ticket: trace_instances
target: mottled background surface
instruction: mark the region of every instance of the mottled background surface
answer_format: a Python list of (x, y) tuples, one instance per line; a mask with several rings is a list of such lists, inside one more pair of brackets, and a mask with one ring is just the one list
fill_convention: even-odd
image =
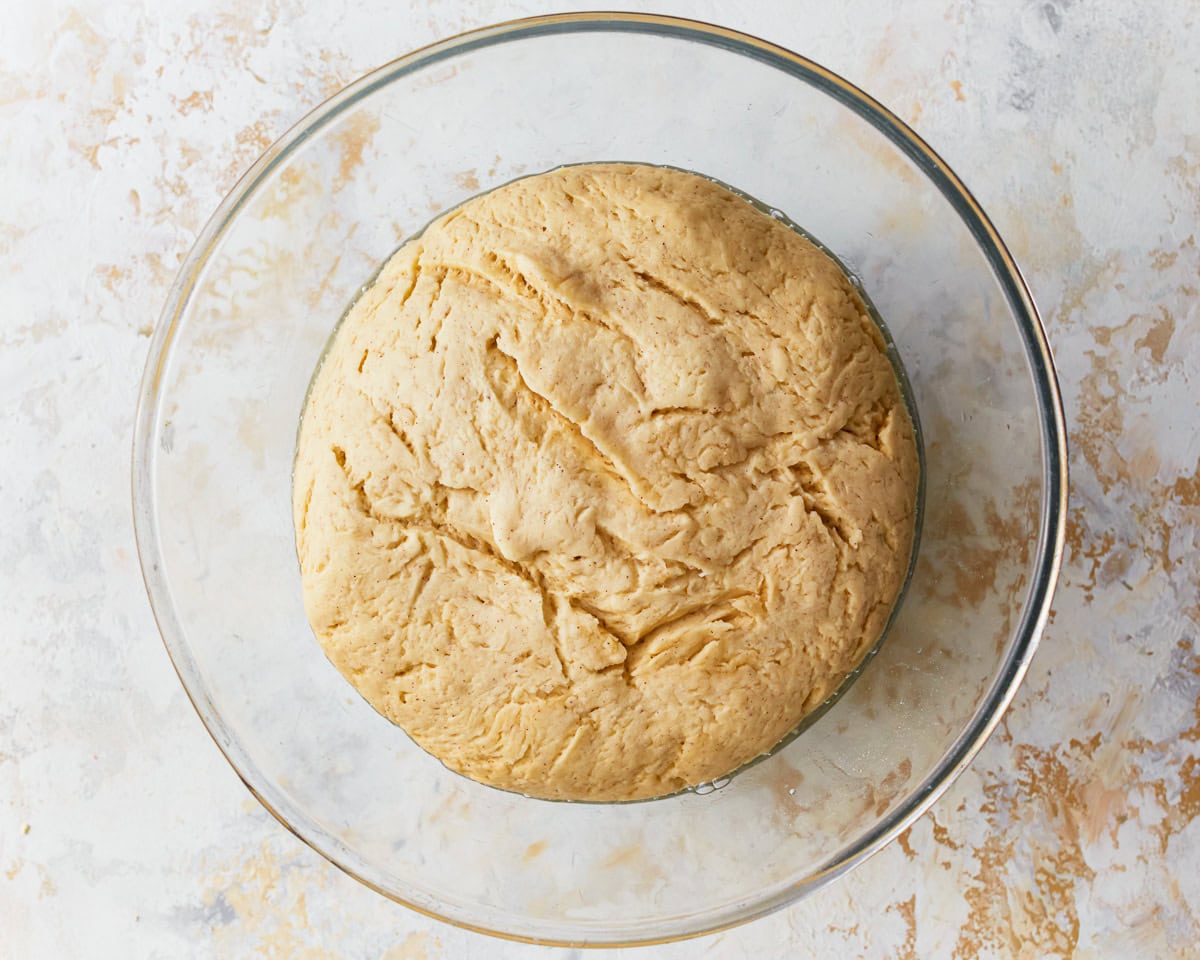
[[(128, 501), (130, 435), (136, 391), (151, 332), (175, 269), (213, 207), (263, 148), (311, 107), (362, 72), (418, 45), (472, 26), (557, 8), (530, 2), (311, 3), (214, 0), (158, 4), (115, 2), (6, 4), (0, 20), (0, 727), (0, 957), (374, 957), (407, 960), (573, 956), (467, 934), (407, 912), (348, 879), (281, 829), (246, 793), (193, 714), (158, 639), (138, 573)], [(1194, 0), (864, 3), (766, 2), (734, 6), (709, 0), (656, 7), (758, 33), (815, 58), (868, 89), (914, 126), (962, 174), (1011, 244), (1041, 304), (1059, 366), (1073, 443), (1069, 545), (1052, 623), (1012, 711), (971, 768), (910, 832), (844, 880), (774, 917), (711, 938), (623, 954), (632, 957), (1200, 957), (1200, 573), (1200, 9)]]

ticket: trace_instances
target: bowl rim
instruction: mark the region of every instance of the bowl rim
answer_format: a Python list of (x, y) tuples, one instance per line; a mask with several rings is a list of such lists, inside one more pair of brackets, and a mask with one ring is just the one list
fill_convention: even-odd
[[(614, 947), (665, 944), (717, 932), (763, 917), (823, 887), (872, 856), (923, 815), (969, 765), (999, 723), (1028, 668), (1046, 624), (1064, 552), (1068, 489), (1065, 415), (1049, 342), (1037, 307), (1018, 265), (979, 203), (945, 161), (899, 117), (860, 88), (812, 60), (769, 41), (736, 30), (693, 19), (646, 13), (592, 11), (531, 16), (473, 29), (424, 46), (372, 70), (331, 96), (296, 122), (259, 157), (224, 198), (198, 235), (173, 281), (152, 338), (138, 396), (132, 444), (131, 494), (135, 540), (145, 588), (163, 644), (184, 690), (207, 732), (248, 791), (283, 827), (341, 871), (385, 897), (426, 916), (466, 930), (519, 942), (564, 947)], [(678, 917), (646, 924), (646, 935), (581, 939), (536, 937), (481, 925), (425, 907), (383, 888), (340, 861), (335, 840), (305, 834), (270, 803), (236, 759), (237, 741), (206, 694), (188, 685), (191, 662), (163, 571), (155, 508), (155, 443), (165, 365), (179, 324), (213, 249), (264, 179), (301, 144), (348, 107), (399, 77), (471, 50), (550, 34), (633, 33), (701, 43), (762, 62), (822, 91), (869, 123), (910, 159), (950, 203), (984, 254), (1018, 324), (1034, 385), (1038, 410), (1044, 484), (1039, 507), (1039, 531), (1030, 585), (1008, 655), (971, 720), (931, 772), (884, 821), (849, 845), (849, 852), (797, 882), (751, 902), (714, 909), (697, 924), (681, 929)]]

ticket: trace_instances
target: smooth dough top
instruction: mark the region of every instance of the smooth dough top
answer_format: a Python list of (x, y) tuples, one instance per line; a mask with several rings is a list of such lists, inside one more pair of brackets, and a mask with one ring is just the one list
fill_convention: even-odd
[(654, 797), (720, 777), (770, 748), (831, 693), (878, 639), (906, 575), (913, 535), (918, 465), (914, 433), (880, 334), (842, 270), (812, 243), (727, 190), (694, 174), (648, 166), (607, 164), (568, 167), (507, 184), (444, 215), (398, 251), (347, 315), (314, 381), (300, 431), (294, 482), (294, 518), (307, 614), (329, 658), (370, 703), (451, 768), (486, 783), (539, 797), (608, 800)]

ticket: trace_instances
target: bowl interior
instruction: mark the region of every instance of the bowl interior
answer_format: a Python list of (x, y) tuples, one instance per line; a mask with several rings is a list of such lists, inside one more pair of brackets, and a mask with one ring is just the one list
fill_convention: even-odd
[[(395, 62), (334, 98), (269, 152), (225, 203), (186, 265), (151, 352), (135, 457), (135, 512), (147, 581), (169, 651), (204, 721), (240, 773), (272, 810), (324, 855), (388, 895), (458, 923), (531, 939), (600, 944), (677, 937), (746, 919), (793, 899), (878, 847), (948, 781), (996, 720), (1032, 651), (1053, 572), (1061, 483), (1052, 375), (1045, 367), (1037, 329), (962, 196), (853, 90), (801, 60), (720, 31), (652, 18), (554, 18), (469, 35)], [(304, 618), (290, 515), (291, 460), (305, 390), (335, 322), (385, 256), (438, 211), (515, 176), (596, 159), (670, 164), (718, 178), (780, 209), (831, 248), (858, 275), (890, 329), (908, 372), (926, 443), (926, 508), (920, 552), (907, 598), (880, 653), (837, 705), (787, 747), (713, 791), (630, 805), (552, 804), (507, 794), (451, 774), (363, 702), (325, 659)]]

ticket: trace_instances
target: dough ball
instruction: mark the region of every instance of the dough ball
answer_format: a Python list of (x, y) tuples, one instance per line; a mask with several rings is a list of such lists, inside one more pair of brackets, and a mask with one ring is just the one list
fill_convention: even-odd
[(836, 688), (879, 638), (904, 580), (912, 546), (918, 466), (914, 432), (880, 333), (842, 270), (810, 241), (717, 184), (682, 171), (635, 165), (572, 166), (510, 183), (449, 212), (396, 252), (344, 320), (315, 378), (302, 422), (294, 482), (294, 517), (307, 614), (330, 660), (372, 705), (453, 770), (496, 786), (543, 798), (621, 800), (661, 795), (722, 776), (772, 747)]

